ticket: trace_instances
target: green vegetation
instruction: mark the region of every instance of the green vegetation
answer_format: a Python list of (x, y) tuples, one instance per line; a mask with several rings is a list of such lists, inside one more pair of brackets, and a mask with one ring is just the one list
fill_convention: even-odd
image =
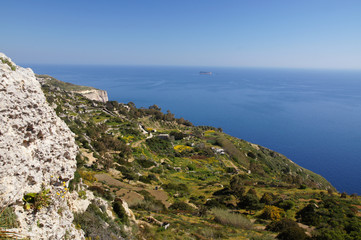
[[(0, 209), (0, 228), (15, 228), (19, 227), (19, 223), (18, 223), (16, 214), (14, 213), (14, 209), (11, 207), (5, 207)], [(0, 238), (1, 240), (1, 236)]]
[(164, 114), (156, 104), (147, 108), (138, 108), (132, 103), (124, 104), (112, 101), (105, 104), (91, 101), (78, 94), (69, 94), (48, 84), (44, 84), (43, 89), (49, 102), (57, 105), (56, 110), (59, 115), (76, 135), (76, 139), (80, 152), (76, 159), (78, 168), (69, 185), (70, 191), (77, 191), (81, 199), (86, 197), (80, 182), (86, 184), (89, 190), (109, 203), (115, 219), (110, 219), (100, 202), (93, 202), (84, 214), (77, 214), (73, 222), (85, 232), (87, 237), (109, 239), (123, 233), (124, 226), (133, 224), (122, 205), (123, 201), (127, 202), (139, 223), (131, 235), (140, 239), (321, 239), (360, 239), (361, 225), (361, 198), (356, 195), (339, 194), (324, 178), (295, 164), (284, 156), (271, 150), (225, 134), (222, 130), (208, 126), (195, 126), (182, 118), (176, 118), (169, 110)]
[(46, 82), (44, 83), (47, 85), (53, 86), (65, 91), (76, 91), (91, 90), (96, 88), (94, 88), (85, 86), (81, 86), (70, 83), (65, 82), (55, 79), (55, 78), (48, 75), (36, 75), (36, 77), (41, 79)]
[(8, 65), (11, 69), (13, 71), (17, 70), (16, 69), (16, 65), (15, 67), (9, 60), (4, 58), (0, 58), (1, 62)]
[(231, 213), (227, 210), (218, 208), (214, 208), (211, 212), (214, 216), (215, 221), (221, 224), (226, 225), (227, 225), (243, 229), (251, 229), (253, 225), (248, 218), (240, 214), (235, 213)]
[(51, 202), (51, 198), (49, 193), (49, 189), (46, 189), (42, 187), (42, 190), (38, 193), (29, 193), (24, 195), (23, 200), (24, 204), (24, 208), (27, 210), (33, 209), (35, 212), (40, 210), (45, 207), (49, 206)]

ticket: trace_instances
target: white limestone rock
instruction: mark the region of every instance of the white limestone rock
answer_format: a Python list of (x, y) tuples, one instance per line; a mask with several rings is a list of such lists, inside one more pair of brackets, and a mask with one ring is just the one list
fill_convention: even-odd
[[(13, 70), (9, 65), (0, 60), (0, 194), (0, 208), (10, 204), (14, 205), (20, 224), (20, 228), (16, 230), (24, 237), (29, 237), (33, 239), (62, 239), (66, 236), (70, 239), (84, 239), (83, 234), (72, 225), (73, 215), (65, 200), (68, 193), (66, 187), (69, 180), (73, 178), (76, 167), (76, 158), (77, 148), (73, 134), (62, 120), (58, 117), (54, 111), (47, 103), (39, 83), (36, 79), (32, 70), (17, 66), (7, 57), (0, 52), (0, 58), (8, 60), (17, 69)], [(36, 213), (23, 210), (22, 201), (24, 194), (40, 192), (42, 184), (50, 190), (51, 204)]]
[(91, 90), (75, 91), (78, 93), (91, 100), (99, 101), (105, 103), (108, 101), (108, 96), (106, 91), (97, 89), (89, 89)]

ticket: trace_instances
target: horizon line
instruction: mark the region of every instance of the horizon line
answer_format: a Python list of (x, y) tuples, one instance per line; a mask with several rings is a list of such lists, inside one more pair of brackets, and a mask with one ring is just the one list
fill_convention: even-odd
[(361, 68), (338, 68), (316, 67), (292, 67), (286, 66), (282, 67), (278, 66), (235, 66), (213, 65), (177, 65), (155, 64), (105, 64), (83, 63), (85, 64), (79, 63), (28, 63), (20, 62), (16, 65), (27, 67), (32, 65), (34, 66), (38, 65), (59, 66), (88, 66), (121, 67), (179, 67), (198, 68), (202, 69), (207, 68), (235, 68), (242, 69), (240, 68), (247, 69), (271, 69), (294, 70), (318, 70), (351, 71), (361, 71)]

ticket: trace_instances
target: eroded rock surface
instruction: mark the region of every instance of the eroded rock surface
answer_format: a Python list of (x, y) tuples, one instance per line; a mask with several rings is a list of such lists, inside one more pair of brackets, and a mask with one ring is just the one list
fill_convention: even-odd
[[(5, 54), (0, 53), (0, 58), (7, 61), (0, 60), (0, 190), (0, 207), (11, 205), (14, 206), (20, 223), (20, 228), (16, 230), (24, 237), (29, 237), (33, 239), (72, 239), (83, 239), (82, 232), (75, 229), (72, 223), (73, 215), (65, 200), (68, 194), (66, 186), (76, 170), (76, 158), (77, 148), (73, 134), (62, 120), (58, 117), (54, 111), (47, 103), (39, 83), (36, 79), (32, 70), (16, 66)], [(42, 192), (42, 184), (44, 189), (49, 189), (50, 204), (36, 212), (29, 210), (24, 210), (22, 199), (25, 194)]]

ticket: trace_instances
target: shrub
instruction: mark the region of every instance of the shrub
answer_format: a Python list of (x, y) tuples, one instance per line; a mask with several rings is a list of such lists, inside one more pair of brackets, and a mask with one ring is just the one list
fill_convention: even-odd
[(78, 193), (79, 198), (83, 199), (87, 199), (87, 196), (85, 191), (84, 190), (80, 190)]
[(205, 204), (205, 205), (207, 208), (208, 209), (217, 208), (221, 208), (225, 209), (226, 207), (223, 203), (216, 199), (212, 199), (208, 200)]
[(168, 184), (164, 184), (162, 185), (163, 189), (167, 191), (167, 192), (174, 193), (188, 193), (189, 191), (188, 186), (182, 183), (179, 184), (169, 183)]
[(156, 152), (161, 154), (170, 155), (174, 154), (174, 150), (172, 145), (169, 141), (161, 139), (157, 137), (155, 137), (146, 140), (146, 144), (147, 144), (151, 151)]
[(277, 239), (284, 240), (304, 240), (309, 239), (305, 232), (302, 228), (298, 227), (290, 227), (281, 232), (277, 237)]
[(113, 200), (113, 196), (112, 195), (109, 191), (102, 188), (103, 187), (96, 186), (92, 186), (88, 188), (89, 190), (93, 191), (95, 195), (111, 201)]
[(24, 195), (23, 200), (25, 207), (26, 210), (33, 209), (36, 211), (40, 210), (44, 207), (46, 207), (50, 205), (51, 201), (50, 194), (49, 195), (50, 190), (48, 189), (44, 189), (42, 186), (42, 190), (38, 193), (29, 193)]
[(76, 188), (75, 187), (80, 181), (81, 176), (80, 175), (78, 171), (79, 170), (75, 171), (74, 176), (74, 177), (69, 183), (69, 190), (72, 191)]
[(272, 222), (268, 225), (266, 226), (266, 230), (274, 232), (281, 232), (287, 229), (288, 228), (294, 227), (298, 227), (298, 224), (294, 221), (290, 219), (286, 218), (285, 218), (278, 221)]
[(340, 229), (336, 228), (330, 229), (332, 228), (322, 228), (320, 229), (319, 229), (313, 234), (313, 238), (311, 239), (320, 240), (336, 240), (355, 239), (360, 239), (360, 236), (353, 237), (349, 235), (345, 232)]
[(145, 158), (141, 159), (137, 159), (136, 161), (141, 167), (145, 168), (149, 168), (156, 165), (154, 161), (145, 159)]
[(264, 193), (260, 200), (260, 202), (266, 204), (266, 205), (270, 205), (273, 200), (273, 198), (272, 194), (268, 193)]
[(252, 224), (249, 219), (244, 216), (240, 214), (234, 213), (230, 213), (228, 210), (224, 209), (217, 208), (213, 208), (211, 211), (214, 217), (214, 220), (219, 223), (225, 225), (227, 225), (244, 229), (250, 229), (252, 228)]
[(181, 132), (172, 131), (171, 133), (170, 131), (170, 136), (174, 136), (174, 139), (177, 140), (182, 140), (185, 135)]
[(292, 209), (295, 205), (295, 203), (291, 200), (287, 200), (283, 201), (279, 203), (278, 202), (278, 207), (279, 207), (285, 210), (286, 211)]
[(264, 219), (268, 219), (274, 221), (279, 221), (282, 217), (283, 213), (284, 215), (284, 210), (275, 206), (266, 205), (263, 210), (263, 212), (260, 217)]
[(241, 175), (237, 175), (233, 177), (232, 178), (230, 181), (230, 188), (233, 192), (233, 193), (237, 198), (241, 198), (241, 197), (245, 192), (245, 190), (243, 182), (244, 180), (242, 176)]
[[(1, 223), (0, 227), (5, 228), (18, 228), (19, 226), (19, 224), (17, 220), (17, 217), (12, 207), (6, 207), (2, 209), (0, 209), (0, 223)], [(0, 234), (0, 238), (1, 240), (1, 236)]]
[(92, 203), (88, 206), (87, 210), (83, 213), (74, 213), (74, 225), (80, 228), (84, 231), (86, 237), (90, 239), (115, 239), (121, 240), (125, 235), (121, 227), (109, 218), (107, 214), (102, 212), (97, 205)]
[(139, 181), (141, 181), (141, 182), (150, 184), (151, 183), (150, 179), (146, 176), (141, 176), (139, 177)]
[(253, 194), (246, 194), (246, 195), (241, 197), (240, 201), (238, 204), (239, 207), (248, 210), (251, 214), (252, 212), (252, 210), (258, 210), (262, 208), (263, 206), (263, 204), (259, 202), (259, 200), (257, 196)]
[(315, 204), (311, 203), (312, 204), (309, 204), (298, 212), (296, 214), (296, 218), (300, 220), (303, 223), (309, 225), (313, 225), (315, 226), (319, 224), (320, 222), (320, 217), (316, 212), (316, 208)]
[(123, 204), (122, 200), (118, 198), (116, 198), (113, 203), (113, 209), (114, 211), (117, 215), (121, 223), (127, 223), (129, 222), (128, 215), (127, 215), (125, 210), (122, 204)]

